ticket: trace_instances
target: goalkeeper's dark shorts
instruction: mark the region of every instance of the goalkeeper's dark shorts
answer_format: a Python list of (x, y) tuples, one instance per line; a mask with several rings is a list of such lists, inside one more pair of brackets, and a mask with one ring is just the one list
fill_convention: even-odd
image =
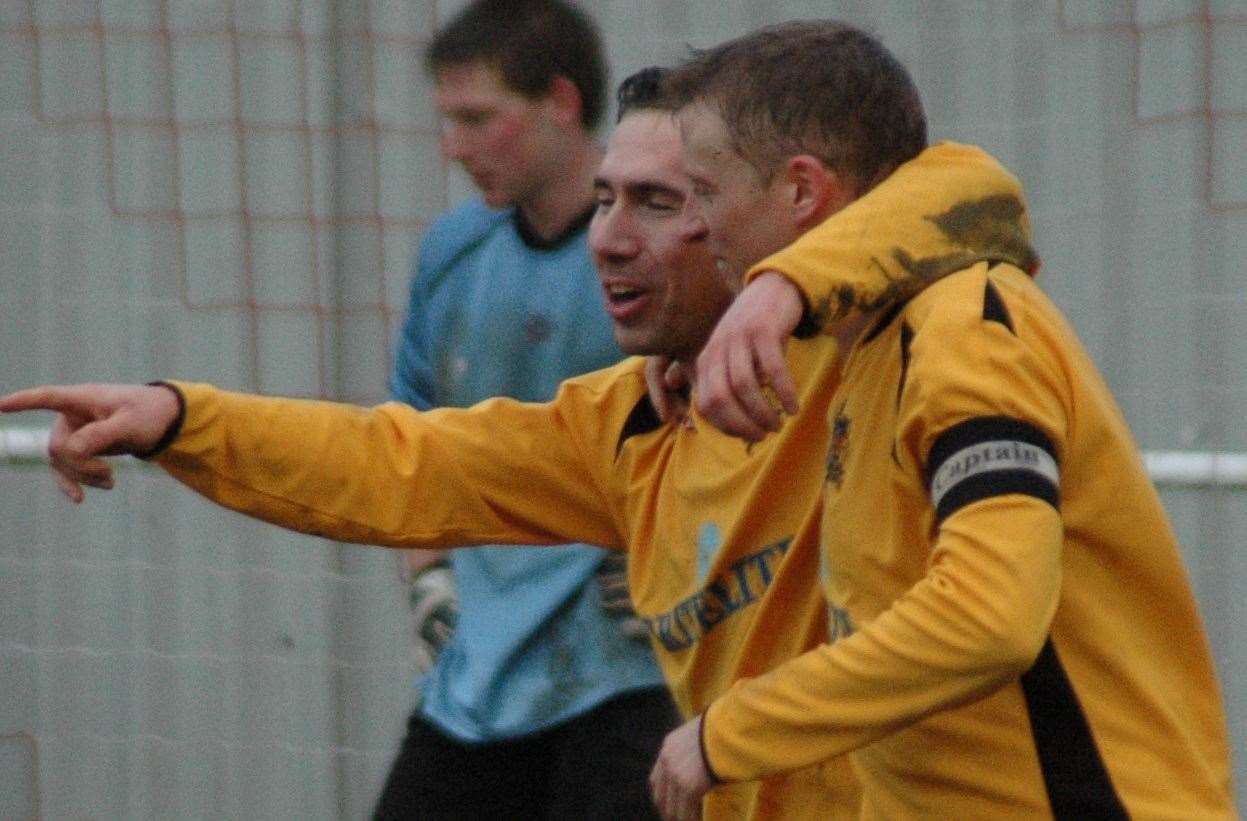
[(417, 819), (424, 821), (503, 821), (507, 819), (542, 819), (576, 821), (624, 821), (632, 819), (659, 819), (650, 797), (647, 779), (665, 735), (680, 723), (667, 690), (653, 687), (623, 694), (582, 715), (541, 733), (515, 740), (473, 745), (446, 736), (417, 713), (409, 721), (408, 731), (377, 804), (376, 820)]

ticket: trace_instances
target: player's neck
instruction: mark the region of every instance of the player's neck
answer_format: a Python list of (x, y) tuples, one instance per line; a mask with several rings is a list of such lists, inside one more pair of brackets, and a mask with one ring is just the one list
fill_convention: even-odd
[(532, 196), (517, 206), (529, 228), (542, 240), (549, 240), (560, 236), (593, 205), (593, 180), (602, 157), (602, 150), (589, 134), (583, 139), (570, 146), (567, 155), (560, 159), (560, 171)]

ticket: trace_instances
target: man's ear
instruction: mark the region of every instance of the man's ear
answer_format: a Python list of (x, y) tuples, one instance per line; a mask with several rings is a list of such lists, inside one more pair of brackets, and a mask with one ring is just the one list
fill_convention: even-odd
[(822, 222), (853, 200), (852, 189), (841, 176), (829, 168), (820, 160), (812, 155), (803, 154), (790, 157), (785, 163), (783, 171), (789, 202), (795, 222), (803, 232)]
[(583, 99), (577, 86), (569, 79), (562, 75), (555, 75), (552, 79), (546, 97), (552, 105), (556, 118), (565, 126), (571, 126), (580, 123), (583, 106)]

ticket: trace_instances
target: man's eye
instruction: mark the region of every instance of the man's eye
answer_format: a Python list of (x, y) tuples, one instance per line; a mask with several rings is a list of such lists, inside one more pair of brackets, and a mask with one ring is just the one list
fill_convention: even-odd
[(652, 210), (666, 213), (680, 210), (680, 206), (677, 204), (665, 199), (651, 199), (646, 202), (646, 207)]

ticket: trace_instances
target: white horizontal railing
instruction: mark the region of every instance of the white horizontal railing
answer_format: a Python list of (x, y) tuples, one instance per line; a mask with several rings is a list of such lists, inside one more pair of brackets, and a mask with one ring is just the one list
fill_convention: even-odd
[(1176, 451), (1152, 451), (1143, 453), (1146, 466), (1154, 482), (1161, 486), (1247, 486), (1247, 453)]
[[(1154, 482), (1161, 486), (1232, 486), (1247, 487), (1247, 453), (1180, 451), (1153, 451), (1144, 453), (1144, 461)], [(36, 428), (0, 427), (0, 465), (46, 462), (49, 430)]]
[(7, 464), (38, 462), (46, 462), (50, 431), (46, 429), (7, 427), (0, 427), (0, 465)]

